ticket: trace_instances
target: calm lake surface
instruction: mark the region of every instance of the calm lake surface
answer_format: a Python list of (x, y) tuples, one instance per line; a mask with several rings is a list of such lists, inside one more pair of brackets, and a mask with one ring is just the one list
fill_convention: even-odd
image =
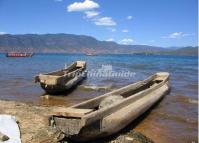
[[(198, 71), (198, 61), (197, 57), (171, 56), (157, 56), (151, 55), (147, 56), (141, 55), (106, 55), (90, 56), (66, 54), (41, 54), (35, 55), (31, 58), (8, 58), (4, 55), (0, 53), (0, 99), (20, 101), (27, 102), (35, 104), (51, 106), (56, 105), (62, 105), (69, 106), (91, 98), (95, 97), (112, 90), (146, 78), (151, 75), (159, 71), (165, 71), (171, 73), (170, 82), (172, 87), (170, 94), (166, 96), (136, 128), (136, 129), (152, 136), (152, 138), (159, 138), (161, 142), (192, 143), (192, 141), (197, 142), (197, 129), (198, 125), (197, 118), (198, 112), (197, 108), (198, 100), (198, 79), (197, 75)], [(45, 92), (41, 89), (40, 85), (34, 82), (34, 76), (38, 74), (56, 70), (63, 68), (66, 63), (68, 65), (72, 62), (78, 60), (83, 60), (87, 62), (87, 71), (100, 69), (104, 65), (112, 65), (112, 70), (117, 72), (126, 71), (134, 73), (134, 76), (130, 77), (111, 77), (107, 78), (97, 77), (89, 77), (85, 80), (73, 91), (59, 96), (53, 96), (45, 97)]]

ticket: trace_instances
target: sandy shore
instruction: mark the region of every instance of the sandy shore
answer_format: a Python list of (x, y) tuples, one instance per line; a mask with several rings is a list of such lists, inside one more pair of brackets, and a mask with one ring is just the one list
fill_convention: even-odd
[(26, 104), (18, 102), (10, 101), (4, 101), (0, 100), (0, 114), (8, 114), (16, 116), (17, 121), (19, 124), (20, 129), (21, 133), (21, 139), (23, 143), (37, 143), (41, 142), (45, 143), (50, 142), (56, 142), (54, 139), (56, 135), (55, 136), (55, 131), (50, 129), (48, 126), (48, 116), (53, 107), (49, 107), (35, 106), (30, 104)]
[[(21, 139), (23, 143), (54, 143), (58, 142), (57, 136), (58, 137), (59, 136), (59, 132), (55, 130), (50, 128), (48, 125), (48, 117), (51, 113), (52, 109), (56, 108), (56, 106), (47, 107), (43, 106), (38, 106), (30, 104), (23, 103), (12, 101), (6, 101), (0, 100), (0, 114), (8, 114), (16, 116), (20, 129), (21, 133)], [(133, 141), (139, 143), (141, 143), (142, 138), (148, 142), (148, 143), (153, 142), (149, 139), (145, 138), (145, 137), (140, 134), (138, 134), (131, 130), (129, 131), (131, 132), (125, 133), (127, 132), (121, 133), (113, 137), (106, 140), (102, 140), (99, 142), (108, 143), (118, 143), (124, 140), (132, 142), (132, 138), (140, 137), (140, 135), (141, 135), (141, 140), (139, 141)]]

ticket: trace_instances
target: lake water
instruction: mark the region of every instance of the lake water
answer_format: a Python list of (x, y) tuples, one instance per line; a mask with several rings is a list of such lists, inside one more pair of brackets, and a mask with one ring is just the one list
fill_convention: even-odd
[[(0, 53), (0, 99), (20, 101), (49, 106), (58, 105), (62, 105), (69, 106), (84, 100), (92, 98), (115, 89), (143, 79), (159, 71), (165, 71), (171, 74), (170, 80), (171, 86), (171, 91), (151, 112), (136, 128), (138, 130), (150, 136), (158, 141), (158, 137), (162, 142), (187, 143), (197, 142), (198, 122), (197, 123), (198, 112), (197, 108), (198, 102), (198, 65), (198, 61), (197, 57), (169, 56), (159, 56), (151, 55), (147, 56), (143, 55), (106, 55), (90, 56), (66, 54), (41, 54), (35, 55), (31, 58), (8, 58), (4, 55)], [(45, 93), (37, 83), (34, 83), (34, 76), (38, 74), (56, 70), (63, 68), (66, 63), (68, 65), (72, 62), (77, 60), (83, 60), (87, 62), (87, 71), (102, 69), (102, 65), (113, 69), (112, 70), (117, 72), (126, 71), (134, 73), (134, 76), (128, 77), (111, 77), (107, 78), (103, 77), (89, 77), (85, 80), (73, 91), (59, 96), (50, 96), (46, 99)]]

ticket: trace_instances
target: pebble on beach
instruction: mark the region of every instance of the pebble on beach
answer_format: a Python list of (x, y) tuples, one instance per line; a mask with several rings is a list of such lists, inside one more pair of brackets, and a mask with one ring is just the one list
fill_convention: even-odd
[[(130, 131), (127, 133), (121, 133), (117, 136), (113, 136), (115, 135), (102, 139), (97, 139), (86, 143), (154, 143), (154, 141), (152, 141), (152, 140), (141, 133), (131, 130), (132, 131)], [(67, 140), (62, 140), (63, 142), (66, 141), (68, 143), (75, 143), (72, 141), (70, 141), (66, 139)]]
[(9, 140), (9, 137), (6, 135), (0, 132), (0, 141), (3, 142)]
[(151, 139), (142, 134), (138, 132), (132, 131), (131, 131), (128, 133), (119, 135), (119, 136), (112, 140), (107, 143), (154, 143)]

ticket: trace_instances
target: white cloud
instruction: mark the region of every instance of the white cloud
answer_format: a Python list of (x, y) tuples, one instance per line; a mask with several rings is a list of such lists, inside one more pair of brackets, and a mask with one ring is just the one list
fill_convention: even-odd
[(83, 2), (75, 2), (71, 4), (67, 7), (68, 12), (77, 11), (85, 11), (92, 10), (93, 9), (101, 7), (99, 5), (99, 4), (91, 0), (86, 0)]
[(127, 19), (130, 20), (134, 17), (131, 16), (127, 16)]
[[(114, 18), (105, 16), (104, 17), (100, 16), (100, 13), (94, 9), (101, 7), (100, 6), (100, 5), (92, 0), (85, 0), (82, 2), (75, 2), (69, 5), (68, 4), (67, 10), (68, 12), (72, 12), (77, 11), (82, 12), (86, 15), (85, 16), (84, 18), (88, 18), (92, 23), (93, 21), (95, 25), (104, 26), (114, 26), (118, 24), (112, 19)], [(114, 32), (117, 30), (113, 28), (108, 30), (112, 31), (110, 32)], [(56, 0), (58, 1), (60, 0)]]
[(150, 40), (147, 42), (153, 43), (156, 41), (154, 40)]
[(189, 34), (181, 32), (176, 32), (172, 33), (167, 36), (163, 36), (162, 38), (175, 39), (179, 39), (184, 37), (193, 35), (194, 34)]
[(5, 32), (0, 32), (0, 35), (4, 35), (8, 33)]
[(112, 38), (110, 38), (105, 41), (107, 41), (111, 42), (112, 41), (116, 41)]
[(95, 24), (97, 25), (108, 26), (112, 26), (116, 25), (116, 22), (111, 18), (113, 17), (101, 17), (103, 18), (99, 18), (95, 20)]
[(62, 2), (64, 0), (53, 0), (56, 2)]
[(92, 18), (99, 15), (99, 12), (95, 11), (86, 11), (85, 13), (87, 18)]
[(112, 32), (116, 32), (118, 30), (114, 28), (106, 28)]
[(116, 32), (116, 30), (117, 29), (113, 28), (112, 27), (111, 32)]
[(123, 28), (122, 32), (126, 33), (130, 31), (128, 29), (124, 29)]
[(133, 39), (127, 38), (126, 39), (122, 39), (119, 43), (125, 45), (130, 45), (135, 41)]

